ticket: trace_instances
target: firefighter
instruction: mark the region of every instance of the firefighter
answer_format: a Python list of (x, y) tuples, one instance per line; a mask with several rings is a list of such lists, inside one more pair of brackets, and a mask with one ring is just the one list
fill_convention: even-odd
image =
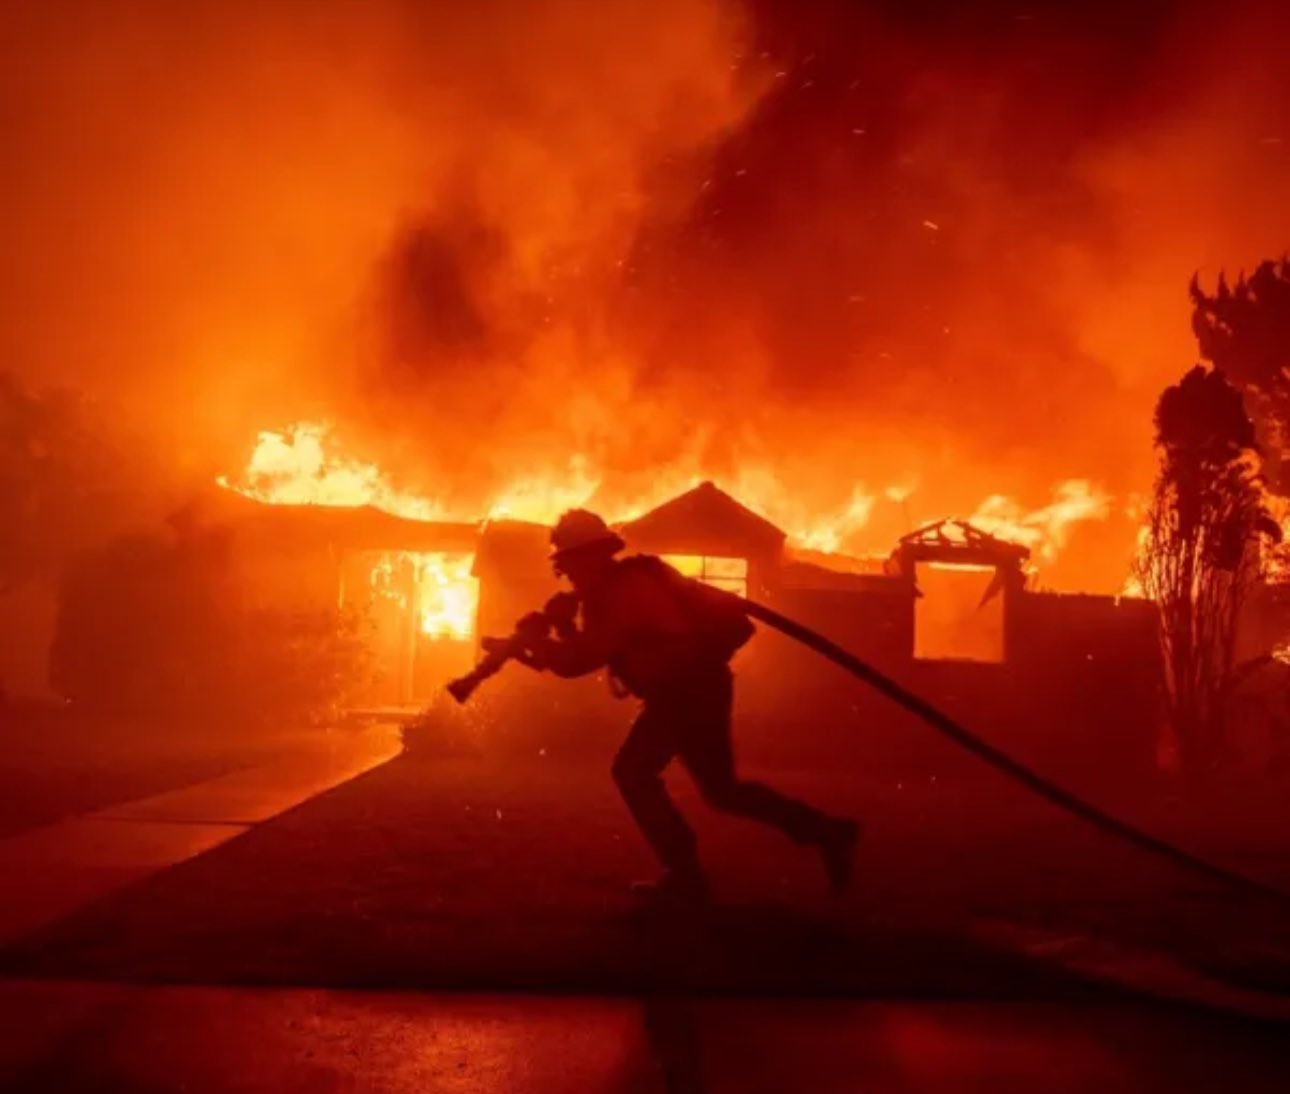
[(693, 831), (668, 794), (661, 776), (673, 758), (685, 765), (705, 801), (719, 810), (760, 821), (820, 853), (832, 890), (840, 893), (849, 885), (859, 828), (853, 820), (836, 818), (760, 784), (736, 776), (731, 734), (732, 680), (729, 659), (754, 631), (737, 597), (684, 577), (657, 557), (642, 555), (618, 559), (626, 544), (595, 513), (574, 509), (562, 515), (551, 535), (553, 567), (574, 589), (554, 596), (545, 609), (556, 635), (532, 640), (523, 661), (569, 679), (608, 668), (613, 682), (642, 701), (641, 710), (614, 761), (611, 773), (632, 815), (664, 869), (658, 881), (632, 887), (643, 896), (685, 900), (703, 899), (708, 890)]

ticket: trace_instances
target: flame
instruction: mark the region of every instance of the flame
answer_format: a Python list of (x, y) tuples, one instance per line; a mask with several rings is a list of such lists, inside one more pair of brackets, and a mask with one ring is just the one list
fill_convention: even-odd
[(579, 455), (570, 460), (566, 475), (558, 483), (550, 478), (537, 475), (523, 477), (511, 482), (487, 508), (489, 519), (508, 519), (550, 524), (562, 513), (570, 509), (586, 506), (595, 494), (600, 484), (600, 478), (591, 472), (587, 460)]
[(417, 586), (419, 594), (418, 613), (421, 633), (432, 638), (467, 638), (474, 634), (478, 597), (478, 580), (472, 575), (473, 553), (426, 553), (418, 556)]
[(406, 556), (399, 552), (385, 552), (375, 561), (368, 575), (368, 580), (373, 592), (374, 596), (392, 601), (402, 608), (407, 607), (407, 597), (401, 589), (397, 573), (398, 561)]
[[(262, 431), (243, 473), (235, 479), (220, 477), (220, 485), (262, 502), (283, 505), (373, 506), (402, 517), (423, 520), (506, 518), (550, 524), (566, 509), (593, 505), (611, 522), (629, 521), (696, 485), (707, 477), (692, 459), (659, 469), (645, 490), (612, 492), (592, 460), (577, 454), (558, 470), (529, 472), (510, 481), (471, 513), (451, 508), (437, 498), (397, 490), (380, 467), (337, 450), (330, 427), (324, 422), (300, 422), (282, 431)], [(793, 548), (816, 554), (836, 554), (852, 544), (880, 501), (907, 507), (916, 487), (912, 478), (874, 490), (855, 483), (843, 504), (820, 512), (785, 487), (772, 468), (752, 461), (729, 477), (714, 477), (716, 485), (785, 531)], [(1069, 479), (1055, 487), (1051, 503), (1030, 511), (1008, 495), (989, 495), (968, 520), (986, 532), (1031, 548), (1037, 568), (1055, 561), (1079, 522), (1106, 519), (1112, 499), (1087, 479)], [(463, 622), (478, 596), (469, 575), (471, 556), (419, 555), (419, 564), (423, 632), (438, 635), (466, 635), (472, 627)]]
[(992, 535), (1029, 547), (1035, 564), (1052, 563), (1068, 542), (1074, 525), (1084, 521), (1105, 519), (1110, 513), (1110, 497), (1086, 479), (1072, 479), (1061, 483), (1054, 489), (1054, 499), (1049, 505), (1027, 512), (1014, 500), (1001, 494), (988, 497), (968, 520), (970, 524)]
[(443, 507), (428, 497), (395, 491), (377, 465), (335, 454), (329, 442), (331, 427), (323, 422), (301, 422), (281, 432), (262, 431), (245, 470), (236, 484), (224, 476), (217, 479), (220, 485), (261, 502), (280, 505), (373, 506), (396, 515), (421, 520), (443, 520), (448, 516)]
[[(281, 431), (262, 431), (245, 469), (236, 480), (221, 476), (218, 484), (261, 502), (282, 505), (372, 506), (400, 516), (420, 520), (503, 518), (550, 524), (567, 509), (594, 504), (602, 490), (603, 477), (585, 456), (575, 455), (560, 472), (527, 474), (514, 479), (472, 514), (452, 509), (437, 499), (396, 490), (378, 465), (337, 452), (328, 423), (299, 422)], [(857, 485), (844, 505), (829, 513), (813, 514), (784, 487), (770, 469), (754, 467), (741, 471), (733, 481), (720, 480), (716, 483), (740, 501), (787, 531), (791, 541), (809, 550), (836, 551), (846, 537), (865, 525), (877, 497)], [(662, 470), (644, 491), (605, 497), (600, 509), (611, 522), (627, 522), (704, 481), (705, 475), (696, 468), (685, 466)]]
[[(1275, 542), (1261, 536), (1258, 543), (1260, 575), (1264, 583), (1270, 586), (1283, 585), (1290, 582), (1290, 500), (1265, 490), (1262, 502), (1281, 529), (1281, 541)], [(1146, 510), (1148, 503), (1144, 495), (1132, 494), (1125, 508), (1125, 516), (1138, 522), (1135, 540), (1135, 557), (1139, 557), (1148, 543), (1150, 532)], [(1146, 598), (1147, 594), (1138, 575), (1131, 570), (1117, 594), (1122, 598)], [(1274, 649), (1271, 655), (1280, 659), (1280, 654)]]
[(857, 487), (853, 490), (850, 500), (838, 510), (812, 523), (799, 525), (797, 532), (791, 537), (795, 545), (804, 549), (832, 553), (838, 552), (846, 539), (865, 525), (868, 521), (876, 500), (874, 496)]
[(1274, 542), (1264, 536), (1260, 538), (1259, 545), (1262, 576), (1268, 585), (1283, 585), (1290, 581), (1290, 498), (1280, 496), (1265, 489), (1263, 493), (1263, 503), (1267, 511), (1281, 529), (1280, 542)]
[(420, 633), (430, 638), (466, 639), (474, 635), (478, 596), (478, 581), (472, 574), (474, 555), (470, 552), (425, 552), (391, 551), (381, 553), (374, 561), (368, 577), (374, 596), (391, 601), (402, 610), (407, 610), (410, 599), (415, 605)]

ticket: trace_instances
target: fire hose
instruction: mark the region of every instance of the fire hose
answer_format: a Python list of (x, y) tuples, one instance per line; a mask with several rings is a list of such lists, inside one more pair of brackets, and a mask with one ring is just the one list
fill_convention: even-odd
[[(1045, 777), (961, 725), (943, 711), (819, 633), (757, 602), (741, 599), (745, 613), (831, 661), (1009, 779), (1061, 809), (1108, 834), (1171, 863), (1236, 891), (1290, 908), (1290, 893), (1202, 858), (1117, 817)], [(546, 634), (540, 613), (532, 613), (520, 622), (515, 634), (505, 639), (484, 639), (485, 656), (473, 671), (447, 685), (449, 693), (463, 704), (480, 683), (496, 673), (512, 658), (521, 657), (525, 644), (536, 634)]]

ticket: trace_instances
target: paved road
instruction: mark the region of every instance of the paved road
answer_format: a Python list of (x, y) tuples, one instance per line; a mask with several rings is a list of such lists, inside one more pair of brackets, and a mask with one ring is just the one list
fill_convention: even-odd
[[(1217, 907), (1082, 832), (980, 836), (923, 814), (885, 813), (866, 850), (864, 884), (847, 903), (823, 902), (817, 862), (751, 827), (708, 816), (688, 797), (720, 875), (724, 903), (696, 924), (652, 926), (627, 912), (621, 881), (648, 863), (607, 784), (564, 767), (402, 761), (385, 765), (265, 824), (250, 825), (287, 803), (277, 779), (239, 780), (135, 804), (97, 822), (127, 832), (197, 832), (222, 821), (241, 837), (107, 897), (8, 946), (3, 968), (26, 979), (0, 981), (0, 1086), (10, 1090), (360, 1091), (855, 1091), (1282, 1091), (1290, 1089), (1290, 1039), (1282, 1026), (1139, 1001), (1089, 985), (1089, 965), (1115, 965), (1137, 936), (1160, 935), (1177, 898), (1185, 898), (1185, 927), (1215, 937)], [(724, 1001), (715, 995), (821, 992), (867, 996), (867, 1002)], [(587, 998), (443, 994), (444, 986), (490, 988), (591, 991)], [(1118, 927), (1108, 949), (1091, 951), (1072, 924)], [(807, 789), (843, 803), (853, 792), (814, 781)], [(295, 801), (319, 787), (292, 777)], [(1024, 930), (998, 912), (1027, 912)], [(990, 936), (975, 931), (982, 921), (1004, 925)]]
[[(1269, 967), (1260, 924), (1232, 902), (1071, 822), (1055, 827), (1035, 805), (1034, 824), (1004, 831), (964, 826), (958, 809), (935, 815), (870, 811), (858, 885), (847, 901), (828, 900), (818, 859), (758, 827), (712, 814), (683, 789), (682, 803), (699, 826), (720, 899), (712, 914), (676, 925), (639, 921), (625, 886), (652, 866), (604, 772), (526, 762), (413, 762), (404, 758), (379, 768), (197, 857), (12, 944), (0, 956), (0, 970), (12, 975), (373, 988), (627, 992), (664, 989), (727, 992), (1050, 998), (1080, 989), (1065, 971), (1087, 967), (1087, 952), (1063, 966), (1046, 937), (1020, 951), (1007, 934), (973, 934), (980, 922), (1103, 938), (1138, 951), (1164, 951), (1220, 977), (1230, 970), (1255, 987), (1254, 964), (1265, 966), (1264, 988), (1288, 983), (1286, 961)], [(843, 809), (854, 791), (816, 778), (791, 788)]]
[(212, 725), (183, 719), (145, 719), (89, 715), (70, 708), (50, 706), (0, 713), (0, 837), (7, 837), (76, 815), (83, 814), (274, 761), (285, 754), (311, 751), (323, 730), (305, 727), (251, 728), (243, 726)]
[(277, 814), (396, 756), (402, 747), (396, 725), (379, 724), (368, 727), (315, 732), (312, 739), (230, 772), (0, 838), (0, 942), (13, 940), (165, 868), (216, 847)]
[(1290, 1090), (1290, 1041), (1283, 1030), (1141, 1005), (957, 1004), (587, 999), (195, 988), (143, 988), (100, 984), (0, 983), (0, 1008), (7, 1020), (0, 1035), (0, 1081), (8, 1090), (64, 1092), (92, 1091), (279, 1092), (538, 1092), (544, 1094), (677, 1091), (733, 1094), (808, 1091), (812, 1094), (940, 1094), (1047, 1094), (1241, 1091), (1257, 1094)]

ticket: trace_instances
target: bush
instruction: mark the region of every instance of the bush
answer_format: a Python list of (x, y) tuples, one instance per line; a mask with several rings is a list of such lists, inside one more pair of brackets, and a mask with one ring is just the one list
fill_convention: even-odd
[(62, 696), (81, 705), (117, 713), (230, 717), (255, 721), (294, 719), (317, 721), (331, 718), (369, 683), (372, 671), (363, 617), (332, 607), (267, 608), (253, 602), (239, 584), (229, 542), (217, 532), (183, 535), (172, 541), (157, 537), (129, 537), (81, 559), (66, 575), (60, 593), (59, 617), (51, 657), (51, 680)]

